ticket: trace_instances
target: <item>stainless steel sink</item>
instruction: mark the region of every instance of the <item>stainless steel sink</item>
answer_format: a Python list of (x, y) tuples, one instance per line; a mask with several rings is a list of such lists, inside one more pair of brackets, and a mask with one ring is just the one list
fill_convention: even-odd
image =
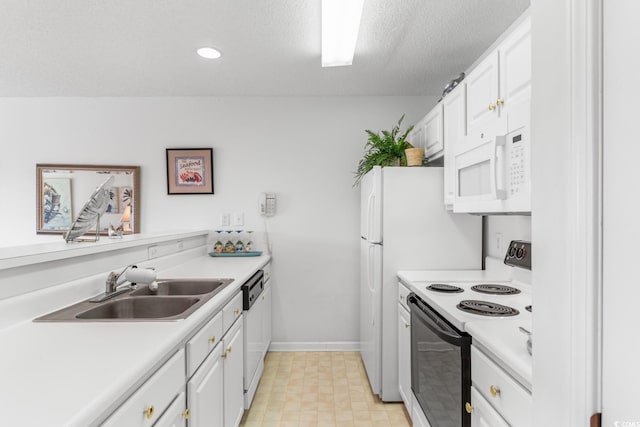
[(152, 291), (147, 285), (130, 293), (131, 296), (146, 296), (150, 295), (159, 296), (172, 296), (195, 295), (201, 295), (210, 293), (223, 288), (233, 280), (229, 279), (218, 279), (214, 280), (202, 279), (169, 279), (157, 281), (158, 287), (157, 291)]
[(171, 318), (179, 315), (200, 301), (200, 298), (190, 297), (168, 297), (164, 298), (142, 297), (136, 298), (126, 298), (118, 300), (106, 302), (96, 307), (75, 315), (79, 319), (150, 319)]
[(171, 321), (185, 318), (189, 316), (231, 283), (234, 279), (168, 279), (158, 281), (158, 290), (154, 292), (145, 285), (135, 290), (131, 290), (105, 301), (96, 303), (89, 300), (83, 301), (34, 319), (34, 321), (75, 322), (129, 322), (152, 321)]

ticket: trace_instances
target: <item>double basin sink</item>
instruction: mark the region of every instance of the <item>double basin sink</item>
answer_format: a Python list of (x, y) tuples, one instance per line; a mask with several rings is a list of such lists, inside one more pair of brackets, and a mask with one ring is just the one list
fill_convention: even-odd
[(158, 287), (156, 291), (152, 290), (146, 285), (133, 289), (101, 302), (83, 301), (35, 319), (35, 321), (72, 321), (76, 322), (125, 321), (167, 321), (183, 319), (189, 316), (233, 281), (233, 279), (168, 279), (157, 281)]

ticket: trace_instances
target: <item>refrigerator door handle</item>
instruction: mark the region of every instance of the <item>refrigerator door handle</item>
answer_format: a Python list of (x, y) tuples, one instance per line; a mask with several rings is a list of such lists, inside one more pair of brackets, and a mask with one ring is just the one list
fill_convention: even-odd
[(375, 286), (374, 267), (375, 247), (371, 244), (368, 249), (368, 262), (367, 260), (368, 268), (368, 278), (367, 282), (368, 288), (371, 294), (369, 298), (371, 302), (371, 324), (375, 326)]
[(366, 239), (371, 240), (373, 236), (373, 222), (375, 199), (375, 192), (371, 192), (368, 198), (367, 209), (367, 228), (366, 226), (367, 234)]

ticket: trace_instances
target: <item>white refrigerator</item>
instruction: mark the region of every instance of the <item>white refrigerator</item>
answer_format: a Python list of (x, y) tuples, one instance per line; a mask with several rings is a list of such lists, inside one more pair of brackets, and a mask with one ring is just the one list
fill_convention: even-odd
[(481, 269), (482, 259), (482, 217), (465, 214), (455, 214), (445, 210), (443, 188), (443, 167), (375, 167), (361, 180), (361, 223), (360, 336), (361, 354), (372, 389), (383, 401), (401, 401), (398, 386), (398, 343), (397, 330), (398, 280), (396, 275), (398, 270), (446, 270)]

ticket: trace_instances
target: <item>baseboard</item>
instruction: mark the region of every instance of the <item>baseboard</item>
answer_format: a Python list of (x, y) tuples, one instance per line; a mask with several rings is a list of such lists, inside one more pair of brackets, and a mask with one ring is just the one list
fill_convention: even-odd
[(360, 351), (360, 342), (272, 342), (269, 347), (269, 351), (278, 352), (309, 351)]

